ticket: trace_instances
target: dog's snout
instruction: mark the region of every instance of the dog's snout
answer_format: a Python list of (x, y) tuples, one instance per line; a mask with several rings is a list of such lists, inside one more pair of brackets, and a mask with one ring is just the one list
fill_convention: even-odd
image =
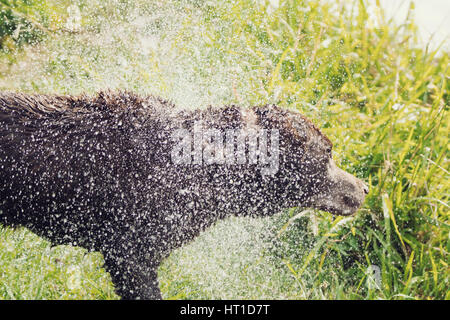
[(369, 188), (367, 184), (363, 181), (359, 179), (355, 178), (357, 182), (357, 186), (359, 187), (359, 190), (363, 190), (362, 191), (366, 196), (369, 192)]
[(369, 192), (369, 188), (364, 182), (363, 185), (363, 190), (365, 194), (368, 194)]
[(329, 191), (318, 195), (315, 200), (314, 207), (331, 212), (343, 215), (349, 215), (354, 213), (363, 204), (365, 197), (369, 192), (369, 186), (361, 180), (349, 173), (341, 169), (335, 165), (334, 161), (331, 160), (329, 165), (328, 174), (328, 178), (330, 181), (330, 187)]
[(344, 204), (350, 207), (354, 207), (359, 205), (356, 200), (348, 196), (343, 196), (342, 200)]

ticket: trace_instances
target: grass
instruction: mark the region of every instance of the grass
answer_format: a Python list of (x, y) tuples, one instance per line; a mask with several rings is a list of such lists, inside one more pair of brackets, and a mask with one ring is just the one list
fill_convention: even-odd
[[(11, 40), (11, 35), (4, 37), (0, 60), (0, 90), (67, 93), (92, 92), (107, 87), (161, 95), (181, 105), (199, 106), (235, 103), (246, 105), (276, 103), (287, 108), (297, 109), (312, 119), (334, 143), (334, 159), (345, 169), (366, 181), (371, 187), (364, 207), (352, 218), (337, 217), (325, 212), (289, 210), (269, 219), (232, 219), (221, 222), (194, 242), (174, 252), (159, 269), (163, 297), (171, 299), (224, 298), (343, 299), (449, 299), (449, 173), (448, 154), (450, 73), (448, 52), (428, 49), (418, 41), (412, 6), (404, 23), (398, 25), (386, 18), (379, 7), (374, 17), (369, 16), (366, 1), (337, 2), (285, 0), (277, 7), (270, 6), (268, 1), (158, 1), (150, 3), (109, 0), (102, 7), (99, 1), (79, 1), (80, 18), (76, 29), (66, 23), (73, 18), (67, 1), (26, 1), (46, 14), (40, 15), (15, 9), (43, 34), (31, 44)], [(115, 298), (109, 277), (101, 267), (102, 256), (81, 249), (62, 246), (51, 248), (49, 243), (22, 229), (16, 231), (0, 227), (0, 299), (96, 299)], [(369, 271), (371, 266), (380, 272), (380, 282)]]

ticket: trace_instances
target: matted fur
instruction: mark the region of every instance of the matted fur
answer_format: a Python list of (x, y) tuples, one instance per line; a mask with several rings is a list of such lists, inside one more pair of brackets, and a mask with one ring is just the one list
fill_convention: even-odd
[[(337, 168), (331, 158), (331, 142), (308, 120), (302, 115), (273, 106), (254, 107), (246, 109), (236, 106), (195, 110), (178, 109), (168, 101), (153, 96), (141, 97), (129, 92), (102, 92), (95, 96), (30, 95), (0, 92), (0, 223), (10, 226), (24, 226), (55, 244), (72, 244), (103, 253), (106, 269), (110, 273), (118, 294), (127, 299), (160, 299), (156, 270), (162, 259), (219, 219), (232, 215), (260, 216), (273, 214), (283, 209), (298, 206), (319, 208), (339, 214), (351, 214), (362, 204), (366, 190), (361, 181)], [(207, 128), (248, 130), (254, 128), (278, 129), (280, 133), (280, 149), (279, 170), (270, 178), (262, 176), (256, 165), (174, 165), (169, 157), (174, 144), (170, 135), (180, 127), (191, 131), (198, 120)]]

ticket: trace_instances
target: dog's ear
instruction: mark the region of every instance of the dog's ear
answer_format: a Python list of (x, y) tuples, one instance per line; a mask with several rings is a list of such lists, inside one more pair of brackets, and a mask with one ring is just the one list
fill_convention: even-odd
[(258, 125), (262, 128), (267, 129), (272, 129), (274, 128), (279, 129), (283, 129), (283, 123), (286, 119), (286, 111), (275, 105), (266, 105), (264, 106), (257, 106), (252, 108), (252, 109), (256, 116), (256, 121)]
[(280, 132), (280, 136), (287, 142), (292, 145), (298, 146), (302, 146), (309, 140), (310, 126), (309, 121), (299, 113), (283, 109), (275, 105), (266, 105), (261, 107), (254, 107), (253, 110), (257, 116), (260, 127), (267, 129), (278, 129)]

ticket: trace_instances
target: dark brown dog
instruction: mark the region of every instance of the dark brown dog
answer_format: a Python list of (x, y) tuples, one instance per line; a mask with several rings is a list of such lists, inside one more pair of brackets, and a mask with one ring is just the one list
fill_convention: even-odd
[[(367, 188), (360, 180), (336, 167), (331, 156), (332, 144), (311, 122), (298, 113), (287, 111), (274, 106), (243, 108), (232, 106), (202, 110), (179, 110), (168, 102), (151, 96), (142, 98), (130, 93), (102, 92), (95, 97), (79, 96), (28, 95), (17, 93), (0, 93), (0, 223), (10, 226), (24, 226), (56, 244), (70, 244), (102, 252), (118, 294), (124, 299), (161, 299), (156, 270), (162, 259), (174, 249), (186, 243), (216, 221), (231, 215), (245, 215), (258, 216), (271, 215), (285, 208), (298, 207), (311, 207), (345, 215), (354, 213), (363, 202)], [(220, 147), (230, 149), (230, 144), (224, 145), (222, 140), (231, 132), (241, 132), (247, 139), (257, 132), (271, 132), (279, 140), (258, 138), (259, 146), (266, 139), (276, 169), (269, 174), (264, 172), (257, 161), (231, 161), (224, 156), (208, 163), (205, 151), (212, 145), (217, 156)], [(181, 141), (201, 153), (186, 157), (182, 163), (174, 161), (174, 151)], [(218, 134), (214, 145), (214, 139), (195, 140), (195, 128), (200, 123), (204, 131), (212, 129)], [(190, 139), (176, 141), (174, 132), (184, 133)], [(250, 144), (243, 149), (244, 160), (251, 150)]]

